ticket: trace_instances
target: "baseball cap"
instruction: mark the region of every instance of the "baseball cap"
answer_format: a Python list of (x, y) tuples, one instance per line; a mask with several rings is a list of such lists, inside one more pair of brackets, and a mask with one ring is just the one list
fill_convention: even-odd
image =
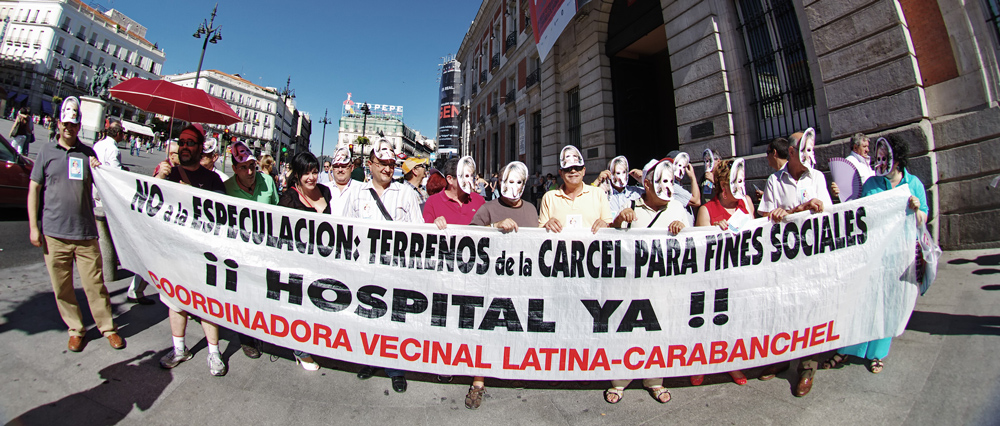
[[(237, 164), (253, 160), (257, 161), (252, 152), (249, 148), (244, 142), (240, 141), (236, 141), (231, 145), (230, 150), (232, 154), (233, 163)], [(206, 145), (207, 147), (207, 140)]]
[(654, 170), (658, 164), (664, 162), (668, 162), (672, 163), (672, 159), (670, 157), (658, 160), (654, 159), (649, 161), (643, 168), (642, 179), (644, 182), (647, 178)]
[(404, 161), (402, 166), (402, 170), (404, 174), (409, 173), (417, 166), (419, 165), (428, 163), (428, 159), (415, 157), (409, 157)]
[(60, 115), (59, 122), (68, 123), (80, 124), (80, 103), (78, 98), (74, 97), (68, 97), (63, 100), (60, 109)]
[(380, 139), (374, 146), (373, 151), (376, 158), (383, 161), (388, 160), (395, 160), (395, 153), (392, 145), (389, 141), (385, 139)]

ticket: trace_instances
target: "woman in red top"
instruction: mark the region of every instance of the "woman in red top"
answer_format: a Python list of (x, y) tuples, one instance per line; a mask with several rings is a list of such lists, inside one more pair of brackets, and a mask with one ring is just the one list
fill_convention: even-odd
[[(713, 170), (716, 185), (718, 189), (717, 196), (699, 208), (695, 226), (718, 226), (723, 230), (729, 230), (729, 221), (733, 215), (739, 212), (753, 218), (751, 212), (755, 211), (753, 203), (746, 195), (745, 188), (745, 167), (742, 159), (726, 160), (717, 162)], [(734, 382), (740, 385), (745, 385), (748, 381), (740, 369), (728, 372)], [(703, 375), (690, 376), (690, 383), (695, 386), (702, 384), (704, 379)]]

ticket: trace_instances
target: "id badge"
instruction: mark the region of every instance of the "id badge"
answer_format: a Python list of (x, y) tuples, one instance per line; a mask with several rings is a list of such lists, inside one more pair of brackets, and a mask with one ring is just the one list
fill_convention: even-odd
[(69, 161), (68, 168), (68, 178), (72, 180), (83, 180), (84, 175), (83, 171), (84, 163), (84, 159), (75, 157), (71, 157), (67, 160)]
[(582, 214), (571, 214), (566, 216), (567, 220), (566, 228), (571, 229), (583, 229), (583, 221)]

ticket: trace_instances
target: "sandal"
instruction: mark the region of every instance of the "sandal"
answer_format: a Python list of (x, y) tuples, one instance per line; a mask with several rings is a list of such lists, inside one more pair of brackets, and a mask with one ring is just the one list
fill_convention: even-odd
[(729, 372), (728, 373), (734, 382), (738, 385), (742, 386), (747, 384), (747, 380), (744, 374), (739, 370), (734, 370)]
[[(648, 389), (654, 399), (661, 404), (665, 404), (671, 400), (671, 395), (668, 389), (662, 386), (657, 386)], [(662, 399), (665, 394), (666, 399)]]
[(704, 379), (704, 375), (696, 375), (694, 376), (690, 376), (689, 379), (691, 385), (694, 386), (699, 386), (703, 383)]
[(613, 387), (608, 389), (604, 392), (604, 397), (606, 401), (611, 404), (615, 404), (621, 401), (623, 397), (624, 392), (624, 388)]
[(881, 372), (884, 368), (884, 364), (882, 360), (876, 358), (871, 360), (869, 366), (870, 370), (873, 374), (877, 374)]
[(471, 409), (478, 409), (480, 406), (485, 393), (486, 392), (485, 387), (470, 386), (469, 390), (466, 396), (465, 403), (466, 408)]
[(837, 353), (827, 360), (821, 365), (821, 369), (837, 369), (847, 365), (848, 361), (848, 356)]

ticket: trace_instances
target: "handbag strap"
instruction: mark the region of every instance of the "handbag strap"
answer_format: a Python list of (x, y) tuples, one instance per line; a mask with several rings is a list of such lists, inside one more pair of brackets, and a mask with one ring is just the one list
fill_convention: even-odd
[(382, 202), (374, 188), (369, 188), (369, 190), (378, 207), (387, 221), (393, 221), (392, 217), (391, 217), (386, 208)]

